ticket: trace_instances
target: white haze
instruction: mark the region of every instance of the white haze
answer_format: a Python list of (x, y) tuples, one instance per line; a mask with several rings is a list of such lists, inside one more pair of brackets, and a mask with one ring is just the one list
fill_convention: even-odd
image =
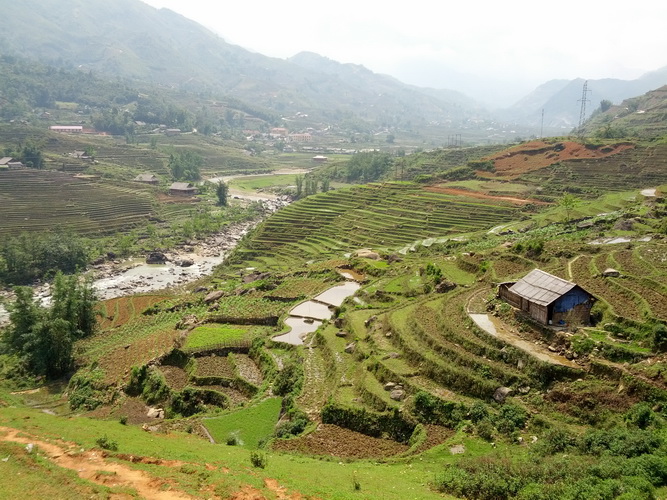
[(667, 17), (667, 2), (639, 0), (616, 7), (613, 2), (564, 0), (544, 3), (526, 0), (454, 2), (433, 2), (429, 0), (414, 0), (410, 2), (362, 1), (341, 0), (331, 3), (296, 0), (285, 2), (258, 0), (251, 2), (211, 2), (207, 0), (142, 0), (155, 7), (166, 7), (202, 24), (229, 42), (271, 57), (287, 58), (301, 51), (310, 51), (343, 63), (362, 64), (373, 71), (391, 75), (406, 83), (422, 86), (459, 90), (483, 102), (507, 106), (550, 79), (597, 78), (633, 79), (667, 64), (667, 38), (663, 23)]

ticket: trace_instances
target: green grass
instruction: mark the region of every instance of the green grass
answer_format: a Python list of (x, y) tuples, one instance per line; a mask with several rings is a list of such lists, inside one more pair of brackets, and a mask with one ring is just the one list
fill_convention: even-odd
[(250, 449), (256, 449), (261, 440), (271, 437), (279, 416), (282, 402), (281, 398), (269, 398), (255, 405), (230, 414), (205, 420), (204, 424), (217, 443), (225, 444), (230, 436), (236, 437), (240, 446)]
[[(169, 478), (179, 488), (194, 494), (201, 494), (196, 484), (190, 488), (194, 478), (217, 489), (220, 497), (227, 498), (246, 485), (257, 489), (270, 498), (276, 495), (265, 488), (264, 477), (275, 479), (291, 493), (297, 491), (306, 497), (333, 499), (373, 499), (382, 498), (388, 500), (419, 499), (443, 499), (442, 495), (431, 490), (430, 484), (441, 469), (443, 460), (456, 460), (446, 449), (441, 447), (431, 451), (428, 458), (390, 463), (378, 463), (374, 461), (343, 462), (337, 459), (323, 460), (300, 456), (267, 452), (268, 466), (264, 469), (253, 469), (250, 464), (250, 450), (243, 447), (212, 444), (192, 434), (178, 434), (164, 435), (145, 432), (139, 427), (121, 425), (117, 422), (77, 418), (75, 426), (70, 419), (59, 418), (29, 409), (9, 408), (0, 413), (0, 424), (22, 429), (45, 438), (57, 438), (73, 442), (87, 449), (95, 447), (95, 440), (104, 435), (119, 443), (119, 453), (187, 462), (186, 466), (173, 468), (151, 465), (122, 463), (145, 471), (154, 476)], [(81, 495), (68, 497), (67, 485), (56, 484), (52, 495), (36, 495), (36, 498), (81, 498)], [(0, 488), (14, 488), (13, 492), (22, 485), (21, 481), (0, 481)], [(359, 492), (353, 489), (352, 479), (355, 474), (361, 486)], [(204, 470), (203, 463), (213, 465), (216, 470)], [(47, 487), (53, 484), (47, 480), (41, 482)], [(17, 498), (17, 495), (4, 495), (3, 498)], [(27, 490), (21, 487), (22, 495)], [(193, 470), (202, 474), (192, 474)], [(472, 449), (471, 443), (465, 442)]]
[(8, 459), (0, 464), (0, 472), (2, 479), (0, 483), (0, 498), (20, 498), (27, 493), (35, 498), (56, 498), (64, 500), (76, 500), (82, 498), (107, 498), (110, 492), (120, 492), (117, 488), (111, 489), (79, 479), (74, 471), (58, 467), (45, 458), (36, 450), (28, 454), (24, 445), (0, 442), (0, 457)]
[(241, 177), (231, 180), (229, 184), (231, 188), (247, 191), (255, 191), (259, 189), (264, 189), (274, 187), (283, 187), (295, 185), (295, 180), (296, 174), (270, 175), (255, 176)]
[(188, 336), (184, 348), (196, 348), (232, 341), (242, 340), (247, 336), (248, 330), (240, 328), (233, 328), (225, 326), (211, 325), (206, 325), (195, 328)]

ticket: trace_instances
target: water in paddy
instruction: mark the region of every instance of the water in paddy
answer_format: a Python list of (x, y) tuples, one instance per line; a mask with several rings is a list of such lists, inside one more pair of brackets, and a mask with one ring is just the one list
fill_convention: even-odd
[(340, 306), (346, 298), (354, 294), (362, 285), (354, 281), (346, 281), (345, 283), (334, 286), (311, 300), (303, 302), (290, 311), (290, 316), (285, 321), (286, 326), (292, 329), (286, 333), (272, 339), (276, 341), (289, 343), (295, 345), (302, 345), (304, 336), (309, 333), (313, 332), (322, 324), (322, 320), (328, 319), (332, 317), (333, 313), (329, 306)]
[(323, 320), (331, 318), (332, 312), (326, 304), (310, 300), (301, 303), (290, 311), (290, 316), (294, 316), (307, 318), (311, 318)]
[(285, 325), (291, 329), (288, 332), (282, 335), (273, 338), (274, 341), (283, 342), (295, 345), (299, 345), (303, 344), (303, 337), (309, 333), (314, 332), (323, 322), (315, 320), (311, 322), (306, 322), (305, 318), (289, 317), (285, 321)]
[(344, 283), (333, 287), (314, 298), (314, 300), (335, 306), (340, 306), (346, 298), (354, 294), (361, 286), (359, 283), (352, 281), (347, 281)]

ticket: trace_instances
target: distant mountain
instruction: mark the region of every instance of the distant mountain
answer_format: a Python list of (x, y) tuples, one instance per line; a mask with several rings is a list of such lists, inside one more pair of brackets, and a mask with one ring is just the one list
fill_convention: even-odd
[[(585, 80), (581, 79), (573, 80), (553, 80), (544, 84), (509, 108), (498, 114), (502, 119), (528, 125), (536, 125), (540, 123), (543, 109), (545, 126), (573, 128), (578, 125), (580, 116), (583, 87)], [(659, 70), (647, 73), (639, 78), (634, 80), (606, 79), (588, 80), (588, 85), (586, 117), (590, 117), (594, 110), (600, 107), (600, 102), (604, 100), (617, 104), (624, 99), (640, 95), (667, 84), (667, 65)]]
[(459, 93), (444, 91), (427, 91), (406, 85), (391, 77), (375, 74), (362, 66), (340, 64), (313, 54), (301, 53), (288, 61), (264, 56), (231, 44), (200, 25), (170, 10), (154, 8), (137, 0), (67, 0), (22, 0), (0, 4), (0, 16), (8, 21), (0, 32), (0, 51), (4, 54), (12, 54), (117, 77), (150, 82), (213, 97), (232, 97), (273, 111), (284, 116), (307, 115), (313, 120), (402, 127), (419, 126), (429, 123), (463, 120), (475, 113), (474, 104)]
[(584, 127), (586, 135), (611, 138), (631, 136), (646, 138), (660, 137), (667, 134), (667, 84), (657, 89), (648, 92), (642, 95), (628, 99), (617, 105), (612, 106), (603, 113), (598, 109)]

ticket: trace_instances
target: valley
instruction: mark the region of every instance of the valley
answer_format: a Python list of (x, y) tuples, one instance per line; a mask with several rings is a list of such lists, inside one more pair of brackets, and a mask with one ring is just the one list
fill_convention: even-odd
[(664, 68), (633, 80), (591, 79), (591, 88), (614, 96), (585, 112), (588, 81), (584, 84), (579, 128), (572, 105), (582, 90), (581, 79), (549, 81), (510, 109), (489, 111), (459, 91), (418, 87), (307, 51), (283, 60), (239, 48), (177, 13), (133, 0), (56, 3), (28, 1), (0, 7), (11, 21), (0, 36), (0, 305), (0, 498), (191, 499), (471, 499), (492, 500), (667, 499), (667, 149)]

